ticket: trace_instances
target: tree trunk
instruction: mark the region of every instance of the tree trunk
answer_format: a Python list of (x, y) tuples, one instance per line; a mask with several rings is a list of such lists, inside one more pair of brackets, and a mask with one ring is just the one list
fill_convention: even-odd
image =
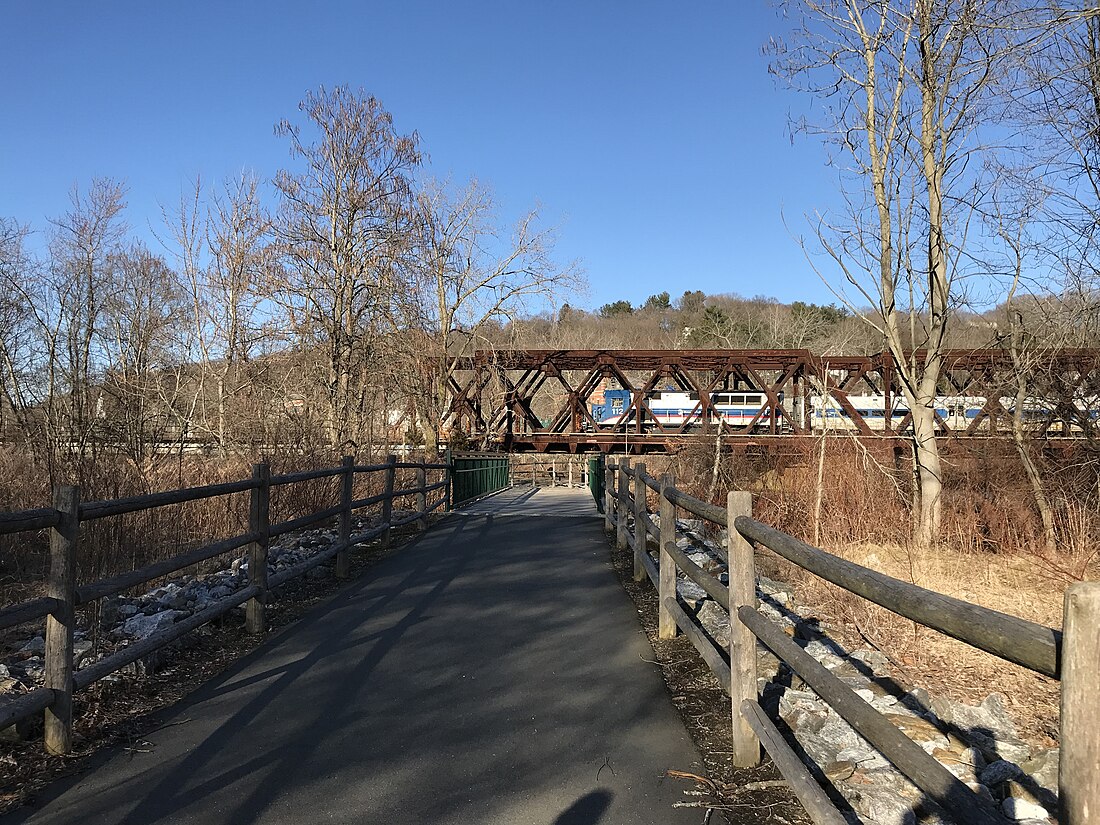
[(912, 404), (915, 490), (914, 501), (914, 543), (921, 548), (931, 547), (939, 537), (942, 511), (942, 466), (935, 433), (935, 414), (934, 401), (930, 404)]
[(1022, 314), (1012, 305), (1015, 287), (1009, 298), (1009, 351), (1013, 363), (1015, 383), (1015, 402), (1012, 417), (1012, 432), (1014, 444), (1029, 482), (1034, 500), (1042, 522), (1045, 548), (1048, 553), (1054, 553), (1057, 547), (1057, 536), (1054, 519), (1053, 509), (1047, 496), (1039, 469), (1029, 449), (1029, 440), (1025, 431), (1024, 412), (1027, 395), (1027, 369), (1023, 355), (1025, 344)]

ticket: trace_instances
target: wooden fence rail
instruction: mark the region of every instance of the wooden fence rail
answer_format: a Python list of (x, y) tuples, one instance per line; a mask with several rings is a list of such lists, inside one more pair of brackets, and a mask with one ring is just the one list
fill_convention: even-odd
[[(0, 608), (0, 630), (45, 618), (44, 685), (25, 694), (0, 696), (0, 730), (38, 713), (45, 713), (45, 748), (60, 756), (72, 751), (72, 695), (243, 604), (247, 632), (262, 633), (266, 626), (266, 607), (273, 589), (334, 558), (337, 577), (348, 576), (348, 550), (377, 538), (388, 544), (391, 530), (414, 522), (420, 530), (427, 529), (429, 515), (442, 507), (449, 509), (452, 472), (450, 463), (398, 462), (394, 455), (381, 465), (356, 465), (353, 457), (346, 456), (339, 467), (271, 476), (267, 464), (256, 464), (250, 479), (107, 501), (80, 502), (78, 488), (66, 486), (55, 490), (54, 507), (0, 514), (0, 534), (50, 529), (49, 569), (46, 582), (46, 596)], [(75, 574), (82, 522), (242, 492), (249, 492), (248, 531), (107, 579), (77, 585)], [(248, 558), (248, 584), (177, 622), (76, 671), (73, 665), (73, 648), (76, 608), (243, 548)], [(273, 525), (270, 520), (271, 488), (340, 476), (339, 504)], [(292, 566), (268, 576), (267, 557), (270, 539), (325, 521), (338, 519), (338, 537), (330, 546)], [(355, 475), (383, 473), (383, 493), (353, 499)], [(374, 505), (381, 505), (378, 525), (351, 536), (352, 513)], [(417, 511), (401, 518), (393, 518), (394, 501), (406, 497), (413, 497)], [(396, 489), (396, 470), (413, 470), (413, 487)], [(427, 494), (442, 489), (444, 496), (430, 502)], [(428, 472), (439, 472), (440, 478), (429, 483)]]
[[(658, 590), (658, 633), (664, 639), (683, 631), (731, 697), (734, 763), (745, 768), (759, 763), (761, 742), (815, 823), (837, 825), (845, 820), (758, 703), (756, 673), (756, 639), (766, 646), (918, 788), (959, 823), (1002, 823), (1006, 821), (994, 804), (977, 794), (787, 636), (781, 627), (756, 611), (754, 546), (766, 548), (821, 578), (907, 618), (1004, 659), (1061, 680), (1061, 740), (1059, 787), (1062, 825), (1085, 825), (1100, 822), (1100, 696), (1096, 690), (1100, 659), (1100, 582), (1075, 583), (1066, 593), (1063, 632), (915, 586), (826, 553), (752, 519), (750, 494), (731, 491), (725, 508), (695, 498), (676, 488), (671, 477), (656, 479), (646, 473), (644, 463), (632, 467), (628, 458), (607, 460), (605, 472), (605, 525), (620, 547), (633, 548), (635, 579), (649, 578)], [(699, 567), (677, 545), (676, 512), (678, 508), (727, 529), (729, 586)], [(731, 614), (728, 660), (677, 597), (676, 580), (680, 570)], [(658, 494), (658, 524), (650, 517), (646, 502), (648, 490)], [(649, 542), (656, 543), (656, 560), (650, 552)]]

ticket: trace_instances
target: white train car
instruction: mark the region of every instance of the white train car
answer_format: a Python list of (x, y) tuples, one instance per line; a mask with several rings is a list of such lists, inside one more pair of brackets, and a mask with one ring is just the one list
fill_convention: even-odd
[[(721, 390), (710, 394), (709, 424), (716, 424), (720, 421), (733, 428), (745, 428), (768, 406), (767, 394), (759, 391), (731, 391)], [(664, 427), (697, 426), (703, 424), (703, 414), (698, 393), (672, 390), (660, 390), (646, 396), (646, 403), (658, 423)], [(633, 420), (634, 412), (632, 396), (629, 390), (606, 390), (604, 394), (604, 404), (592, 404), (592, 416), (600, 428), (613, 428)], [(753, 427), (767, 426), (766, 413)], [(778, 398), (782, 404), (782, 395)]]

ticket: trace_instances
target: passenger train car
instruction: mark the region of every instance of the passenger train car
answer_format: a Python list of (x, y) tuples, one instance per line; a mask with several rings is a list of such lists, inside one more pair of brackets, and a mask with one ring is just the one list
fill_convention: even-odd
[[(1043, 428), (1052, 435), (1067, 434), (1080, 434), (1087, 427), (1096, 427), (1100, 422), (1100, 396), (1090, 396), (1076, 400), (1073, 406), (1076, 412), (1060, 411), (1057, 404), (1046, 399), (1033, 397), (1023, 399), (1022, 420), (1029, 429)], [(953, 431), (967, 431), (987, 406), (987, 398), (980, 396), (936, 396), (935, 412), (940, 421)], [(858, 427), (847, 410), (832, 396), (813, 396), (811, 400), (811, 426), (814, 431), (829, 430), (856, 431)], [(886, 400), (884, 395), (847, 396), (848, 402), (871, 430), (885, 430), (887, 421)], [(910, 410), (901, 396), (895, 396), (890, 413), (891, 429), (910, 428), (905, 420)], [(1002, 397), (998, 399), (1001, 410), (1010, 415), (1015, 412), (1016, 398)], [(991, 424), (989, 417), (983, 417), (976, 427), (978, 432), (989, 431)]]
[[(886, 396), (882, 395), (849, 395), (846, 400), (871, 430), (886, 430), (889, 416), (890, 429), (897, 430), (903, 425), (910, 411), (903, 397), (894, 395), (888, 417)], [(951, 430), (966, 430), (980, 414), (986, 404), (986, 398), (977, 396), (941, 396), (936, 399), (936, 414)], [(810, 415), (811, 427), (815, 430), (854, 430), (859, 429), (849, 413), (834, 396), (815, 395), (810, 400), (811, 411)]]
[[(759, 391), (729, 391), (724, 390), (710, 393), (710, 424), (716, 424), (720, 421), (734, 427), (749, 426), (767, 405), (767, 395)], [(669, 390), (659, 390), (647, 396), (646, 403), (658, 423), (663, 426), (700, 425), (704, 422), (698, 393)], [(600, 428), (613, 428), (635, 418), (631, 390), (604, 390), (604, 403), (591, 403), (591, 415)], [(766, 414), (755, 423), (758, 427), (768, 423)], [(781, 404), (784, 396), (780, 392), (779, 399)]]
[[(1024, 400), (1023, 419), (1030, 429), (1043, 427), (1051, 435), (1079, 434), (1086, 428), (1100, 427), (1100, 396), (1088, 396), (1074, 401), (1076, 413), (1067, 416), (1059, 413), (1056, 404), (1041, 398), (1028, 398)], [(721, 391), (711, 393), (709, 424), (716, 424), (720, 421), (734, 428), (768, 429), (771, 422), (766, 394), (756, 390)], [(848, 404), (872, 431), (908, 430), (912, 425), (906, 421), (910, 411), (902, 395), (894, 395), (888, 411), (885, 395), (847, 395)], [(645, 402), (661, 426), (702, 426), (703, 418), (698, 393), (669, 390), (659, 390), (648, 395)], [(812, 431), (859, 431), (858, 424), (836, 398), (830, 395), (812, 395), (809, 400), (809, 420)], [(981, 396), (937, 396), (936, 412), (939, 419), (953, 431), (967, 431), (986, 406), (986, 398)], [(624, 389), (604, 390), (604, 403), (591, 403), (591, 415), (599, 429), (612, 429), (635, 418), (632, 391)], [(1016, 404), (1015, 398), (999, 398), (1002, 409), (1011, 414)], [(796, 420), (801, 420), (800, 399), (794, 399), (795, 408), (786, 410)], [(978, 432), (990, 430), (990, 421), (986, 416), (977, 425)], [(790, 432), (789, 421), (783, 416), (783, 430)], [(779, 403), (783, 405), (783, 394), (779, 393)]]

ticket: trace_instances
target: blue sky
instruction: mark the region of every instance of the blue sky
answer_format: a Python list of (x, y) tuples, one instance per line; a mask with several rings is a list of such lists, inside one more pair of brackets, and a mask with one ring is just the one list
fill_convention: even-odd
[(129, 223), (151, 242), (162, 204), (172, 204), (196, 174), (211, 182), (251, 168), (265, 178), (290, 162), (285, 142), (272, 134), (275, 121), (292, 115), (307, 89), (344, 83), (373, 93), (393, 113), (398, 130), (419, 132), (436, 176), (477, 177), (493, 186), (511, 217), (538, 201), (549, 221), (560, 225), (559, 258), (580, 259), (590, 282), (589, 307), (623, 297), (636, 302), (664, 289), (676, 296), (688, 288), (830, 303), (832, 296), (810, 268), (793, 235), (806, 232), (804, 215), (835, 202), (836, 175), (812, 138), (790, 139), (787, 119), (812, 103), (773, 80), (761, 48), (784, 24), (768, 1), (676, 4), (649, 2), (293, 2), (86, 3), (38, 1), (0, 5), (0, 71), (5, 79), (0, 136), (0, 213), (38, 227), (65, 209), (70, 186), (100, 175), (123, 179), (129, 185)]

